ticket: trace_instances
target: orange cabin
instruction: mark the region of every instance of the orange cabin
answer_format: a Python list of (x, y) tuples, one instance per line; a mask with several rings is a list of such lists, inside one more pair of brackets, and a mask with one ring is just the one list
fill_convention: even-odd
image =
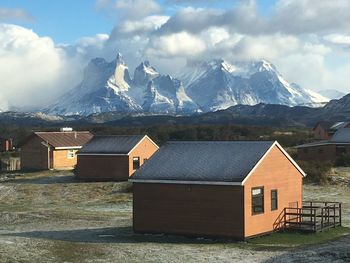
[(277, 142), (267, 141), (213, 141), (207, 142), (198, 141), (194, 142), (168, 142), (145, 164), (130, 179), (133, 184), (133, 225), (134, 231), (144, 233), (164, 233), (203, 236), (223, 236), (239, 239), (244, 239), (278, 230), (281, 226), (281, 216), (285, 207), (302, 207), (302, 180), (305, 174), (295, 162)]

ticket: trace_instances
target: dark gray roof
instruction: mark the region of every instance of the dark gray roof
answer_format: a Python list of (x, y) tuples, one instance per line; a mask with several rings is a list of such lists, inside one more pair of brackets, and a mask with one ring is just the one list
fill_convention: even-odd
[(78, 152), (84, 154), (128, 154), (142, 139), (146, 135), (110, 135), (108, 136), (95, 136)]
[(273, 144), (273, 141), (183, 141), (179, 142), (168, 142), (163, 146), (135, 173), (131, 179), (135, 181), (140, 180), (149, 181), (160, 180), (174, 181), (219, 182), (242, 182), (248, 174), (267, 151)]
[(296, 148), (305, 148), (318, 146), (340, 144), (350, 144), (350, 128), (339, 128), (334, 134), (331, 138), (330, 140), (325, 140), (317, 141), (309, 143), (296, 146)]
[(350, 143), (350, 128), (341, 128), (336, 131), (330, 140), (330, 142), (335, 142), (339, 143), (341, 142), (346, 143)]

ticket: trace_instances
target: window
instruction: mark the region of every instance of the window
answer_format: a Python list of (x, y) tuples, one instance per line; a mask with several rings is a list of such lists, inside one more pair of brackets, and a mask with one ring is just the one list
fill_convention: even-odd
[(319, 154), (322, 154), (323, 152), (323, 148), (319, 148), (318, 151)]
[(74, 158), (75, 154), (74, 150), (68, 150), (67, 154), (67, 158), (70, 159)]
[(263, 187), (259, 187), (257, 188), (252, 188), (252, 214), (257, 214), (264, 213), (264, 189)]
[(139, 168), (140, 166), (140, 157), (133, 157), (133, 169), (135, 170)]
[(271, 190), (271, 211), (279, 209), (278, 208), (278, 192), (275, 188), (275, 190)]

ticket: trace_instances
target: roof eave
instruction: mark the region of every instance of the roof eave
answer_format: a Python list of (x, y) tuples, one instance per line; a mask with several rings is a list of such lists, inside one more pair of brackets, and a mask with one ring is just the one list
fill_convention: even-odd
[(168, 180), (154, 180), (136, 179), (130, 179), (127, 181), (134, 183), (141, 183), (160, 184), (180, 184), (199, 185), (221, 185), (238, 186), (242, 186), (242, 182), (222, 182), (202, 181), (196, 181)]
[(128, 156), (128, 154), (111, 153), (82, 153), (78, 152), (77, 155), (84, 156)]
[(141, 142), (145, 139), (147, 138), (153, 145), (154, 143), (154, 147), (155, 145), (158, 150), (159, 148), (159, 146), (147, 135), (146, 135), (142, 137), (136, 145), (135, 143), (135, 146), (126, 154), (129, 155), (130, 155), (131, 152), (136, 149)]
[(306, 177), (306, 174), (300, 167), (291, 157), (276, 140), (265, 153), (251, 170), (242, 182), (242, 184), (243, 186), (248, 179), (254, 172), (259, 166), (265, 158), (275, 146), (277, 146), (285, 156), (294, 166), (300, 173), (303, 176), (301, 177)]

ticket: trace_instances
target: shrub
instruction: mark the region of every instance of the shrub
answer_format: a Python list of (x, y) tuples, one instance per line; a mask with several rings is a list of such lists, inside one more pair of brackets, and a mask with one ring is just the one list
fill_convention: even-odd
[(350, 155), (346, 154), (344, 154), (342, 155), (336, 159), (335, 165), (337, 166), (348, 167), (350, 166)]
[(300, 161), (299, 163), (301, 167), (307, 175), (305, 179), (305, 181), (310, 183), (325, 184), (329, 181), (330, 181), (331, 172), (332, 168), (332, 164), (329, 162), (312, 162)]

